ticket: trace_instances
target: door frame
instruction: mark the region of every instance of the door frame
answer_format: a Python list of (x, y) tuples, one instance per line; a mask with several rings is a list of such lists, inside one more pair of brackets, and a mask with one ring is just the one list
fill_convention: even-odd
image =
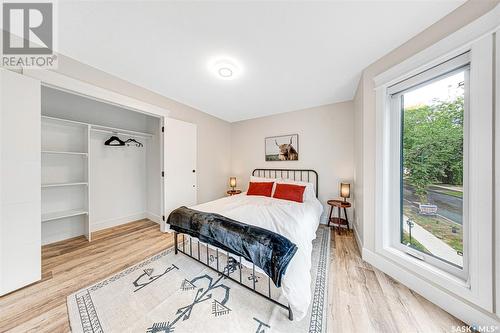
[[(79, 80), (56, 72), (40, 69), (23, 69), (21, 74), (39, 80), (43, 86), (55, 89), (94, 100), (99, 102), (108, 104), (157, 118), (159, 119), (160, 129), (159, 127), (160, 155), (160, 170), (164, 171), (164, 133), (162, 130), (171, 111), (164, 108), (138, 100), (134, 98), (106, 89)], [(160, 187), (161, 213), (160, 220), (155, 222), (159, 223), (163, 233), (165, 231), (163, 218), (165, 210), (164, 203), (165, 178), (159, 175)]]

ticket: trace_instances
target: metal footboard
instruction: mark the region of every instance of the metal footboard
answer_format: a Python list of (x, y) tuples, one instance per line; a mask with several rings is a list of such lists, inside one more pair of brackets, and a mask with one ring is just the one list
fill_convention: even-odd
[[(197, 245), (197, 253), (193, 254), (193, 241), (192, 237), (189, 237), (188, 249), (186, 249), (187, 243), (185, 239), (185, 234), (174, 232), (174, 250), (176, 255), (179, 252), (199, 262), (205, 266), (221, 274), (226, 278), (263, 297), (269, 301), (287, 310), (289, 320), (293, 320), (293, 313), (290, 304), (286, 305), (276, 300), (271, 297), (271, 278), (266, 274), (268, 286), (267, 290), (267, 294), (263, 293), (256, 289), (255, 264), (252, 262), (252, 276), (253, 286), (249, 287), (242, 282), (242, 257), (231, 252), (227, 251), (223, 251), (216, 247), (216, 268), (212, 267), (209, 262), (209, 245), (196, 239)], [(228, 263), (231, 256), (239, 258), (239, 277), (233, 277), (230, 270), (219, 271), (219, 252), (226, 254)], [(204, 245), (206, 249), (206, 263), (201, 259), (200, 244)], [(182, 234), (182, 240), (180, 245), (179, 243), (179, 238)]]

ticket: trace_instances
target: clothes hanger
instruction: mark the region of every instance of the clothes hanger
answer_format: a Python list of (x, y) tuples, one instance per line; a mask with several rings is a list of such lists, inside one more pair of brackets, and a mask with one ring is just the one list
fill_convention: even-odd
[(128, 144), (132, 142), (136, 143), (136, 147), (143, 147), (143, 144), (140, 142), (139, 142), (133, 138), (130, 138), (124, 142), (128, 145), (130, 145)]
[(125, 142), (120, 139), (116, 136), (112, 135), (107, 141), (105, 141), (104, 145), (109, 146), (125, 146)]

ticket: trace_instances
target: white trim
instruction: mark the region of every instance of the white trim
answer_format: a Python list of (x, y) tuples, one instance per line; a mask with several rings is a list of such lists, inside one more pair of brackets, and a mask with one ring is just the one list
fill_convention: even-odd
[(353, 231), (355, 238), (356, 243), (359, 251), (362, 253), (363, 247), (361, 239), (357, 230), (357, 228), (356, 223), (353, 223)]
[(492, 242), (493, 226), (493, 142), (493, 91), (492, 87), (493, 77), (493, 44), (492, 35), (483, 38), (472, 45), (470, 78), (470, 88), (469, 101), (470, 109), (469, 126), (470, 136), (468, 153), (469, 155), (468, 190), (468, 214), (471, 221), (468, 226), (469, 230), (469, 265), (471, 290), (475, 295), (478, 304), (489, 311), (493, 311), (493, 246)]
[(93, 221), (91, 222), (92, 228), (92, 232), (93, 232), (128, 223), (140, 220), (147, 218), (147, 213), (145, 212), (142, 212), (138, 213), (111, 219), (99, 221)]
[[(415, 278), (422, 277), (430, 280), (434, 284), (491, 312), (493, 311), (492, 222), (492, 153), (492, 81), (492, 42), (491, 33), (499, 27), (500, 5), (479, 19), (423, 51), (379, 75), (374, 79), (376, 87), (376, 170), (375, 189), (376, 193), (375, 218), (375, 253), (399, 264), (400, 269), (404, 269)], [(470, 110), (473, 115), (471, 123), (471, 148), (469, 161), (472, 161), (469, 174), (471, 184), (470, 193), (471, 197), (469, 211), (470, 216), (473, 221), (469, 234), (470, 254), (469, 281), (464, 281), (429, 264), (407, 255), (391, 246), (389, 236), (394, 213), (391, 207), (394, 179), (391, 167), (394, 163), (394, 156), (391, 150), (395, 139), (391, 138), (390, 103), (387, 92), (388, 87), (446, 61), (467, 51), (471, 51), (471, 78)], [(447, 309), (451, 306), (444, 303), (443, 308)]]
[(384, 85), (391, 85), (397, 82), (419, 73), (444, 61), (462, 53), (469, 49), (474, 42), (486, 35), (491, 34), (500, 27), (498, 17), (500, 17), (500, 4), (493, 9), (473, 22), (418, 53), (378, 75), (374, 79), (375, 88)]
[(146, 212), (146, 218), (147, 218), (152, 221), (156, 223), (161, 225), (162, 223), (162, 217), (158, 215), (151, 212)]
[(495, 54), (496, 62), (495, 67), (496, 71), (495, 76), (495, 109), (495, 127), (494, 131), (495, 135), (495, 145), (494, 143), (495, 151), (494, 150), (495, 158), (495, 168), (494, 172), (495, 176), (495, 206), (495, 211), (493, 212), (495, 219), (496, 242), (495, 243), (496, 248), (495, 259), (496, 273), (495, 277), (496, 285), (496, 314), (500, 319), (500, 243), (499, 245), (500, 237), (500, 134), (499, 136), (500, 130), (500, 29), (496, 31), (496, 49)]
[(169, 111), (163, 108), (123, 95), (96, 86), (64, 75), (53, 71), (37, 69), (23, 69), (23, 75), (38, 79), (42, 82), (42, 85), (56, 89), (66, 91), (70, 93), (79, 95), (109, 104), (158, 117), (163, 116), (168, 116)]
[(465, 300), (447, 292), (426, 278), (422, 278), (408, 271), (397, 264), (380, 255), (365, 248), (362, 249), (362, 258), (376, 268), (386, 273), (399, 282), (405, 285), (438, 306), (444, 309), (452, 315), (462, 320), (467, 324), (472, 326), (487, 325), (497, 326), (498, 330), (500, 327), (500, 322), (490, 314), (479, 309)]
[(425, 71), (403, 80), (387, 88), (387, 93), (390, 95), (396, 94), (416, 89), (420, 86), (428, 84), (435, 80), (440, 80), (443, 75), (452, 75), (452, 73), (467, 65), (470, 61), (470, 52), (466, 52), (457, 56), (426, 70)]

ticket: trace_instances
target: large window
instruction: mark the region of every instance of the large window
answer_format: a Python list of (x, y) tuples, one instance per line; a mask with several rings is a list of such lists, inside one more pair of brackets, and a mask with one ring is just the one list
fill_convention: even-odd
[(399, 113), (400, 133), (400, 214), (397, 236), (398, 247), (414, 257), (426, 261), (457, 275), (464, 275), (464, 258), (466, 258), (467, 220), (464, 209), (464, 193), (467, 189), (464, 173), (466, 166), (467, 112), (469, 68), (468, 57), (463, 56), (422, 73), (397, 87), (397, 91), (391, 94), (393, 112)]
[[(451, 48), (450, 40), (440, 42), (375, 77), (376, 110), (373, 124), (365, 122), (365, 127), (374, 125), (375, 131), (374, 172), (365, 169), (367, 182), (374, 185), (375, 220), (373, 224), (365, 223), (365, 241), (364, 258), (436, 301), (444, 302), (443, 290), (491, 311), (494, 280), (493, 268), (494, 174), (494, 129), (494, 97), (494, 43), (490, 34), (465, 44), (458, 37)], [(369, 236), (374, 233), (373, 245)], [(366, 120), (371, 120), (371, 116), (368, 112)], [(364, 168), (372, 162), (369, 158)], [(368, 200), (371, 194), (368, 187)]]

